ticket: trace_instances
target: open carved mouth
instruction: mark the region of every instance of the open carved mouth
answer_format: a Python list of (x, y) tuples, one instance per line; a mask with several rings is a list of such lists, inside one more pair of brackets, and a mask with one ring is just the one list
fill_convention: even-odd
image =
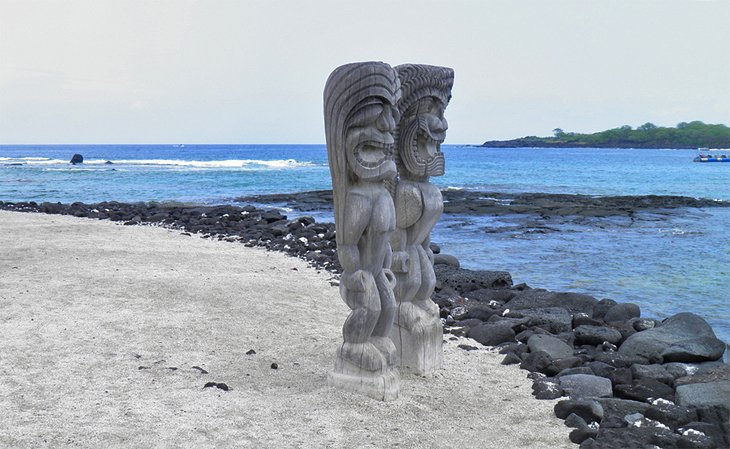
[(368, 168), (373, 168), (379, 166), (393, 154), (394, 146), (392, 143), (386, 143), (374, 141), (365, 141), (355, 148), (354, 155), (359, 164)]

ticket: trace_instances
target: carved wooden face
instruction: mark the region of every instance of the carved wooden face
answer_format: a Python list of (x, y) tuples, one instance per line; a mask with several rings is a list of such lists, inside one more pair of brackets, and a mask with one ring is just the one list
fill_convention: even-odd
[(445, 105), (438, 99), (431, 97), (424, 97), (407, 111), (401, 125), (399, 150), (401, 160), (406, 171), (416, 177), (440, 176), (444, 174), (445, 164), (443, 154), (440, 149), (440, 145), (444, 142), (448, 124), (444, 116)]
[(394, 132), (398, 118), (397, 108), (386, 100), (376, 97), (371, 97), (360, 103), (348, 122), (346, 134), (347, 161), (350, 168), (359, 179), (370, 181), (375, 181), (394, 178), (396, 174), (396, 167), (393, 159), (394, 143)]

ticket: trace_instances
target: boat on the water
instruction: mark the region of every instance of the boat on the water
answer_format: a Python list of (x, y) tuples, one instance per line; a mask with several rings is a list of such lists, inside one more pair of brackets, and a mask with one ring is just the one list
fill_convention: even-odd
[(721, 149), (698, 148), (699, 155), (694, 158), (693, 162), (730, 162), (730, 150)]

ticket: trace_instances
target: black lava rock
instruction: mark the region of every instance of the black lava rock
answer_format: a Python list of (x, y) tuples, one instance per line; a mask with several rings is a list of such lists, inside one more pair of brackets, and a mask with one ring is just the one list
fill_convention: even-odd
[(640, 317), (640, 309), (638, 305), (631, 303), (619, 303), (608, 309), (603, 318), (605, 322), (609, 323), (612, 322), (622, 322), (627, 321), (632, 318)]
[(580, 417), (586, 422), (601, 422), (604, 415), (604, 409), (600, 402), (593, 400), (584, 400), (569, 399), (559, 401), (554, 407), (554, 412), (557, 417), (561, 419), (566, 419), (570, 414), (574, 414)]
[(629, 385), (623, 384), (617, 385), (614, 389), (616, 396), (627, 399), (648, 402), (654, 399), (662, 398), (673, 402), (675, 394), (673, 389), (667, 385), (653, 379), (644, 378), (635, 380)]
[(618, 351), (623, 354), (643, 357), (656, 360), (664, 360), (666, 356), (672, 359), (666, 361), (693, 362), (709, 360), (717, 360), (721, 357), (725, 347), (723, 343), (717, 339), (712, 329), (705, 320), (695, 314), (684, 312), (673, 316), (665, 320), (662, 326), (636, 333), (625, 340)]
[(575, 336), (577, 344), (584, 344), (595, 345), (602, 344), (605, 340), (615, 345), (622, 340), (622, 334), (615, 329), (606, 327), (587, 325), (580, 325), (574, 329)]
[(470, 329), (467, 335), (485, 346), (495, 346), (502, 343), (515, 341), (515, 333), (509, 323), (501, 323), (483, 323)]

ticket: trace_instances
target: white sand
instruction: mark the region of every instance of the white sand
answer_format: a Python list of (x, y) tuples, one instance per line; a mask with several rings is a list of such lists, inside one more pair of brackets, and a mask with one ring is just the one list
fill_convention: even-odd
[[(298, 259), (237, 244), (201, 239), (158, 228), (121, 226), (110, 222), (67, 217), (0, 211), (0, 448), (115, 448), (352, 447), (569, 448), (568, 430), (551, 412), (556, 401), (537, 401), (530, 394), (530, 382), (518, 368), (499, 365), (502, 356), (485, 350), (467, 352), (456, 347), (464, 341), (446, 341), (444, 369), (431, 379), (402, 375), (400, 399), (385, 403), (326, 387), (326, 380), (348, 311), (325, 272), (318, 273)], [(231, 391), (202, 387), (208, 381), (227, 383)], [(210, 373), (202, 374), (192, 366), (202, 367)], [(244, 355), (251, 348), (257, 355)]]

